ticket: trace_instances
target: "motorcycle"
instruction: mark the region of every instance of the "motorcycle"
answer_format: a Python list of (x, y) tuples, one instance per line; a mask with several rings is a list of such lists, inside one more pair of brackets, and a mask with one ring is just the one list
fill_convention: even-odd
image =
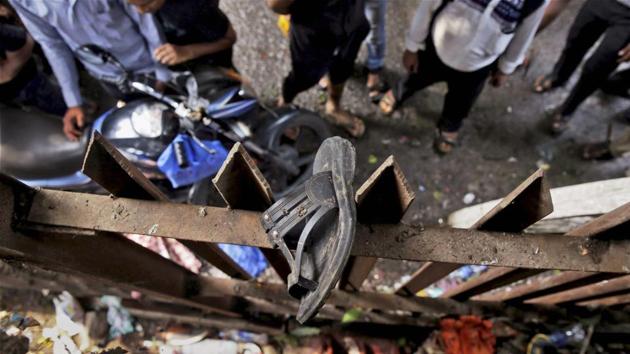
[(116, 77), (101, 79), (134, 98), (109, 110), (96, 119), (79, 141), (73, 142), (63, 137), (60, 118), (8, 108), (0, 116), (0, 171), (12, 175), (28, 185), (40, 187), (80, 191), (96, 191), (99, 187), (80, 171), (91, 131), (98, 131), (173, 200), (207, 205), (211, 192), (211, 178), (218, 170), (227, 156), (227, 150), (238, 141), (256, 161), (276, 197), (281, 197), (303, 182), (310, 176), (314, 157), (319, 145), (331, 135), (328, 126), (316, 113), (291, 106), (272, 109), (259, 102), (246, 84), (216, 68), (193, 74), (189, 72), (175, 74), (169, 85), (171, 93), (160, 93), (143, 77), (133, 75), (110, 53), (95, 45), (84, 45), (77, 50), (77, 55), (83, 60), (99, 65), (112, 65), (121, 74)]

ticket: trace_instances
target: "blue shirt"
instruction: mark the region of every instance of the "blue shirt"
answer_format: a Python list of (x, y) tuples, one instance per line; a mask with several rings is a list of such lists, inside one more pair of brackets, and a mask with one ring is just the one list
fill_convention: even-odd
[[(127, 69), (137, 73), (155, 72), (158, 80), (166, 81), (171, 77), (168, 69), (155, 61), (153, 51), (165, 42), (153, 16), (149, 14), (141, 15), (125, 0), (10, 0), (33, 38), (40, 43), (61, 86), (65, 102), (68, 107), (80, 106), (82, 102), (78, 82), (78, 74), (74, 59), (74, 51), (83, 44), (95, 44), (112, 53)], [(95, 78), (116, 77), (120, 74), (109, 65), (96, 65), (82, 62)]]

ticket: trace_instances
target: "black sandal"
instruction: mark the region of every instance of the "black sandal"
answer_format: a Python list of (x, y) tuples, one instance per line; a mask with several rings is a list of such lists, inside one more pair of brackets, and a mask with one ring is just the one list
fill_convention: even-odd
[(553, 74), (544, 75), (537, 77), (532, 88), (533, 92), (541, 94), (552, 90), (562, 85), (557, 81)]
[(550, 133), (554, 136), (558, 136), (560, 135), (568, 129), (568, 125), (570, 118), (570, 116), (566, 116), (559, 113), (555, 113), (552, 117), (551, 120), (550, 129)]
[(583, 147), (582, 156), (583, 160), (610, 160), (614, 158), (614, 157), (610, 149), (610, 142), (601, 142), (599, 143), (587, 144)]
[[(287, 280), (289, 294), (300, 300), (297, 316), (297, 320), (302, 323), (312, 318), (324, 304), (325, 300), (340, 278), (350, 255), (355, 232), (356, 210), (352, 185), (355, 169), (355, 151), (350, 142), (339, 137), (333, 137), (324, 141), (316, 154), (313, 170), (314, 175), (301, 186), (284, 198), (278, 201), (263, 213), (262, 223), (272, 243), (278, 247), (290, 265), (291, 272)], [(289, 249), (295, 249), (294, 256)]]
[(433, 143), (433, 148), (435, 152), (439, 155), (444, 156), (452, 152), (453, 149), (458, 145), (457, 138), (454, 139), (446, 137), (441, 130), (437, 129), (436, 132), (436, 136)]
[(379, 104), (379, 103), (384, 96), (385, 93), (389, 90), (390, 86), (385, 82), (380, 79), (378, 83), (376, 85), (368, 86), (367, 85), (369, 100), (374, 104)]

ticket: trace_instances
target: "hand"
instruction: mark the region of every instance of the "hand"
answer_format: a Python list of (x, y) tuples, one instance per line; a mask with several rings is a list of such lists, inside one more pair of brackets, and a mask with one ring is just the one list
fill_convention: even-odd
[(166, 83), (162, 81), (158, 80), (155, 83), (155, 90), (161, 93), (164, 93), (168, 87)]
[(157, 48), (154, 53), (155, 58), (161, 63), (167, 65), (174, 65), (178, 64), (194, 59), (194, 55), (188, 46), (181, 46), (168, 43)]
[(490, 84), (495, 87), (501, 87), (507, 81), (508, 75), (502, 72), (502, 71), (498, 69), (492, 73), (490, 80)]
[(630, 43), (627, 45), (621, 50), (618, 53), (619, 58), (618, 58), (617, 62), (619, 63), (626, 62), (630, 61)]
[(82, 129), (84, 126), (85, 117), (84, 112), (81, 106), (74, 107), (69, 107), (66, 112), (63, 118), (63, 130), (68, 139), (72, 141), (77, 141), (82, 134)]
[(403, 54), (403, 65), (408, 72), (411, 73), (417, 73), (418, 71), (418, 58), (417, 53), (409, 51), (410, 50), (405, 50)]

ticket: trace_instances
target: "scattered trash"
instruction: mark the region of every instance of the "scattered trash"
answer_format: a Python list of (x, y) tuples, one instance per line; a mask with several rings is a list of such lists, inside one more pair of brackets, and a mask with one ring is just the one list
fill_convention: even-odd
[(219, 244), (219, 247), (247, 272), (254, 277), (256, 277), (265, 271), (268, 266), (266, 258), (258, 248), (246, 246), (227, 244)]
[(345, 312), (342, 318), (341, 323), (348, 323), (356, 321), (361, 318), (362, 314), (361, 310), (357, 308), (351, 308)]
[(100, 298), (100, 303), (108, 307), (107, 314), (107, 321), (109, 324), (109, 338), (112, 339), (134, 332), (133, 320), (130, 314), (122, 305), (119, 297), (105, 295)]
[(314, 327), (301, 326), (291, 331), (290, 334), (296, 337), (306, 337), (318, 335), (320, 332), (320, 328)]
[(419, 192), (424, 192), (426, 191), (426, 187), (424, 185), (420, 184), (418, 188)]
[(378, 160), (377, 156), (376, 156), (372, 154), (370, 154), (368, 158), (368, 163), (371, 164), (375, 164), (379, 161)]
[(474, 354), (491, 354), (495, 353), (496, 339), (492, 331), (493, 323), (488, 320), (483, 320), (477, 316), (460, 316), (460, 319), (442, 319), (440, 322), (440, 338), (443, 343), (445, 354), (460, 354), (469, 353), (469, 349), (474, 348)]
[(407, 144), (410, 140), (411, 139), (407, 136), (403, 135), (404, 136), (400, 136), (398, 140), (398, 143), (403, 144)]
[(548, 171), (551, 167), (551, 165), (546, 162), (542, 160), (538, 160), (536, 163), (537, 167), (544, 170), (544, 171)]
[[(84, 317), (84, 312), (80, 305), (72, 295), (68, 291), (64, 291), (53, 300), (55, 311), (56, 326), (52, 328), (44, 328), (44, 337), (50, 338), (54, 343), (54, 353), (57, 354), (57, 350), (61, 350), (67, 347), (70, 353), (75, 353), (71, 351), (75, 346), (78, 353), (88, 348), (89, 342), (89, 337), (87, 328), (83, 325)], [(79, 343), (77, 346), (72, 339), (76, 335)], [(66, 353), (63, 350), (58, 353)], [(71, 341), (74, 347), (69, 344)]]
[(470, 193), (466, 193), (463, 198), (463, 203), (467, 205), (471, 204), (475, 199), (476, 198), (475, 194), (468, 192)]
[(513, 112), (512, 106), (507, 106), (506, 111), (509, 115), (510, 114)]
[(440, 191), (434, 191), (433, 194), (433, 198), (438, 202), (440, 202), (441, 201), (443, 197), (443, 193)]
[(392, 141), (391, 139), (384, 139), (380, 141), (382, 142), (381, 143), (384, 145), (390, 145)]
[(511, 163), (515, 163), (518, 162), (517, 158), (512, 156), (508, 158), (507, 162)]
[(586, 336), (586, 332), (584, 328), (581, 324), (577, 324), (568, 329), (556, 331), (548, 335), (539, 333), (533, 336), (528, 345), (527, 353), (540, 353), (549, 352), (544, 348), (551, 348), (560, 349), (573, 344), (580, 344)]

